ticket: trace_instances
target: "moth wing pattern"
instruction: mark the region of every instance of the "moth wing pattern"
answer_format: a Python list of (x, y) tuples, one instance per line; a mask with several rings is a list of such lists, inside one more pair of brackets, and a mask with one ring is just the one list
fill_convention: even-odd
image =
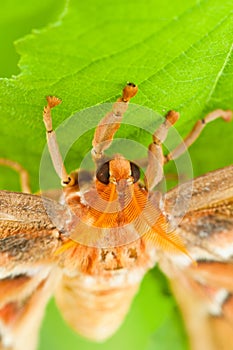
[[(178, 260), (161, 259), (160, 266), (170, 280), (172, 290), (181, 310), (190, 341), (190, 349), (195, 350), (215, 350), (219, 349), (230, 350), (233, 346), (233, 165), (209, 173), (193, 180), (193, 195), (188, 212), (179, 225), (177, 231), (182, 238), (190, 254), (197, 261), (197, 265), (192, 264), (182, 266)], [(171, 207), (175, 200), (177, 193), (177, 188), (167, 193), (167, 207)]]
[(34, 195), (4, 191), (0, 191), (0, 301), (0, 349), (20, 350), (25, 349), (25, 343), (28, 350), (36, 349), (38, 340), (38, 334), (46, 305), (51, 296), (54, 294), (54, 290), (61, 277), (61, 272), (54, 257), (54, 253), (61, 244), (57, 229), (52, 222), (47, 213), (45, 206), (52, 216), (56, 214), (62, 209), (56, 202)]

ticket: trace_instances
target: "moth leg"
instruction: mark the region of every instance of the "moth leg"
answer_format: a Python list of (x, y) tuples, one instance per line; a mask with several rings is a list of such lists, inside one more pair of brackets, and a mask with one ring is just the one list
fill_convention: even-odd
[(94, 162), (98, 165), (104, 157), (104, 151), (109, 148), (112, 142), (114, 135), (119, 128), (124, 114), (128, 108), (128, 104), (131, 98), (135, 96), (138, 90), (137, 86), (132, 83), (128, 83), (123, 90), (122, 95), (113, 105), (112, 111), (108, 112), (98, 125), (95, 131), (94, 137), (92, 143), (93, 148), (92, 151), (92, 155)]
[(179, 117), (179, 113), (174, 111), (169, 111), (166, 116), (164, 121), (154, 133), (152, 137), (154, 141), (149, 145), (148, 152), (148, 164), (145, 173), (145, 177), (144, 179), (147, 189), (150, 190), (160, 182), (163, 176), (164, 154), (163, 156), (162, 144), (166, 139), (169, 128), (177, 121)]
[(14, 161), (8, 159), (0, 158), (0, 165), (4, 166), (9, 167), (18, 173), (20, 177), (20, 181), (22, 192), (27, 193), (31, 193), (30, 183), (29, 178), (29, 174), (26, 169), (25, 169), (18, 163)]
[(224, 120), (228, 122), (231, 120), (233, 113), (231, 110), (225, 110), (219, 109), (213, 111), (208, 114), (202, 119), (197, 121), (190, 133), (189, 133), (180, 145), (179, 145), (171, 152), (166, 156), (164, 161), (165, 163), (173, 159), (179, 158), (178, 157), (182, 154), (183, 154), (190, 145), (195, 142), (195, 141), (199, 136), (206, 125), (210, 122), (216, 119), (221, 117)]
[(43, 116), (43, 120), (46, 128), (47, 142), (49, 151), (53, 164), (54, 168), (56, 172), (60, 178), (63, 186), (72, 185), (74, 179), (68, 175), (63, 162), (57, 141), (55, 132), (52, 127), (52, 122), (51, 109), (60, 104), (61, 100), (54, 96), (47, 96), (47, 106), (44, 107)]

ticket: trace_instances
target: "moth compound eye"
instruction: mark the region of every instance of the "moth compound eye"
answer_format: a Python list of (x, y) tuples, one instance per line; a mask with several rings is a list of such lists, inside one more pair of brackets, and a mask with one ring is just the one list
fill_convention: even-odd
[(109, 185), (109, 180), (110, 176), (109, 171), (109, 162), (104, 163), (97, 171), (96, 176), (96, 177), (100, 182), (107, 185), (108, 183)]
[(134, 180), (133, 182), (136, 183), (140, 178), (140, 171), (139, 167), (135, 164), (131, 162), (130, 161), (131, 171), (131, 176), (132, 176)]

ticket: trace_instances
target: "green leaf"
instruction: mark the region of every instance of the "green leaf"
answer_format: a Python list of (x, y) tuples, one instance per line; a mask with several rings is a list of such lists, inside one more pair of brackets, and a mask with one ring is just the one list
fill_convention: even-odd
[[(100, 7), (95, 0), (85, 3), (73, 0), (56, 23), (46, 29), (34, 33), (17, 42), (16, 48), (21, 57), (19, 65), (22, 72), (18, 77), (11, 79), (1, 79), (0, 84), (1, 138), (0, 144), (1, 156), (19, 161), (31, 173), (33, 189), (38, 190), (38, 171), (41, 154), (45, 143), (44, 128), (41, 115), (46, 95), (53, 94), (62, 98), (63, 104), (54, 111), (54, 126), (58, 125), (75, 111), (107, 101), (115, 101), (126, 81), (135, 81), (139, 86), (139, 93), (134, 99), (134, 103), (149, 107), (161, 113), (173, 108), (181, 112), (181, 118), (177, 125), (180, 135), (185, 135), (196, 120), (213, 108), (231, 108), (233, 91), (231, 63), (232, 42), (231, 38), (232, 26), (231, 1), (225, 1), (219, 5), (219, 0), (212, 0), (207, 2), (181, 1), (158, 3), (152, 1), (145, 5), (143, 1), (128, 3), (119, 1), (115, 3), (102, 2)], [(228, 164), (231, 160), (227, 150), (233, 127), (233, 123), (227, 124), (219, 120), (205, 130), (202, 137), (194, 150), (193, 165), (196, 174)], [(13, 187), (15, 181), (9, 177), (7, 189)], [(198, 153), (203, 153), (201, 158)]]
[(32, 29), (42, 27), (51, 21), (54, 21), (64, 6), (65, 1), (59, 0), (60, 1), (52, 0), (41, 0), (38, 2), (31, 2), (27, 0), (21, 0), (19, 3), (15, 0), (9, 0), (1, 2), (0, 21), (0, 43), (1, 47), (0, 64), (0, 77), (9, 77), (13, 74), (18, 74), (20, 71), (17, 65), (20, 56), (16, 52), (13, 43), (16, 39), (18, 39), (24, 35), (29, 33)]
[[(53, 118), (55, 127), (72, 114), (85, 108), (105, 102), (115, 101), (126, 81), (132, 81), (138, 84), (139, 92), (132, 102), (152, 109), (162, 114), (171, 109), (177, 110), (182, 114), (176, 128), (183, 137), (189, 132), (193, 124), (211, 110), (217, 108), (232, 109), (233, 95), (232, 50), (232, 1), (211, 0), (207, 1), (185, 0), (164, 1), (150, 0), (146, 2), (142, 0), (127, 1), (117, 0), (113, 2), (105, 0), (99, 2), (95, 0), (83, 1), (71, 0), (63, 7), (64, 1), (39, 2), (35, 5), (25, 1), (24, 5), (28, 12), (29, 23), (25, 17), (25, 11), (20, 12), (16, 0), (11, 0), (12, 6), (5, 10), (4, 15), (8, 20), (1, 31), (3, 40), (5, 33), (13, 33), (6, 36), (6, 44), (2, 41), (3, 49), (17, 37), (56, 18), (55, 22), (18, 40), (15, 47), (20, 59), (19, 63), (20, 73), (17, 77), (0, 79), (0, 109), (1, 121), (0, 156), (20, 162), (30, 173), (33, 191), (39, 190), (39, 168), (42, 151), (46, 143), (42, 114), (46, 94), (62, 97), (63, 104), (55, 109)], [(132, 344), (135, 349), (145, 349), (153, 340), (150, 336), (161, 323), (170, 302), (162, 293), (163, 285), (159, 276), (150, 275), (135, 302), (132, 310), (119, 333), (103, 345), (100, 349), (128, 348)], [(232, 141), (233, 123), (225, 123), (220, 119), (208, 125), (190, 151), (195, 175), (232, 163), (232, 152), (228, 149)], [(67, 348), (97, 349), (100, 345), (92, 344), (76, 337), (63, 325), (59, 327), (53, 318), (45, 323), (49, 328), (43, 327), (41, 349), (53, 348), (60, 349)], [(0, 167), (0, 188), (19, 191), (18, 177), (10, 169)], [(83, 146), (79, 151), (79, 160), (85, 155), (91, 136), (87, 133), (82, 141)], [(134, 137), (136, 132), (130, 127), (124, 126), (120, 135)], [(9, 56), (9, 64), (6, 74), (17, 72)], [(150, 314), (150, 290), (154, 292), (153, 310)], [(75, 167), (78, 161), (74, 158), (68, 168)], [(142, 142), (148, 143), (148, 137), (141, 135)], [(169, 339), (170, 327), (166, 326), (166, 331)], [(158, 349), (165, 349), (161, 343)], [(146, 124), (147, 120), (142, 120), (142, 125)]]

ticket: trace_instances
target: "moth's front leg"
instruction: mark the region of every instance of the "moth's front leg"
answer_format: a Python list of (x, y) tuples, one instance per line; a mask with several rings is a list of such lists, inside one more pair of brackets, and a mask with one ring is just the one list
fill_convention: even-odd
[(54, 96), (48, 96), (47, 99), (47, 106), (44, 107), (43, 118), (44, 123), (46, 128), (47, 137), (47, 141), (49, 150), (52, 160), (54, 168), (64, 186), (68, 185), (72, 182), (72, 178), (68, 175), (63, 162), (60, 152), (56, 137), (56, 134), (52, 127), (52, 122), (51, 109), (60, 104), (61, 100)]
[(173, 160), (177, 158), (186, 151), (188, 147), (189, 147), (194, 143), (201, 133), (202, 131), (208, 123), (215, 120), (215, 119), (222, 118), (224, 121), (229, 122), (232, 118), (233, 112), (230, 110), (225, 110), (220, 109), (212, 111), (208, 114), (202, 119), (198, 120), (191, 131), (186, 137), (180, 145), (179, 145), (171, 152), (165, 157), (165, 163), (171, 160)]
[(162, 148), (162, 144), (166, 139), (169, 128), (178, 120), (179, 116), (178, 112), (173, 111), (169, 111), (166, 116), (164, 122), (160, 126), (154, 133), (152, 137), (154, 141), (149, 145), (148, 152), (148, 165), (145, 174), (145, 181), (147, 189), (151, 190), (162, 180), (163, 174), (164, 157)]
[(112, 142), (114, 136), (116, 132), (119, 128), (124, 114), (128, 108), (128, 104), (131, 98), (135, 96), (138, 90), (137, 86), (132, 83), (128, 83), (123, 90), (122, 95), (113, 106), (112, 111), (106, 114), (106, 115), (100, 122), (96, 129), (92, 143), (93, 147), (92, 152), (92, 156), (95, 163), (98, 164), (104, 157), (104, 151), (109, 148)]

